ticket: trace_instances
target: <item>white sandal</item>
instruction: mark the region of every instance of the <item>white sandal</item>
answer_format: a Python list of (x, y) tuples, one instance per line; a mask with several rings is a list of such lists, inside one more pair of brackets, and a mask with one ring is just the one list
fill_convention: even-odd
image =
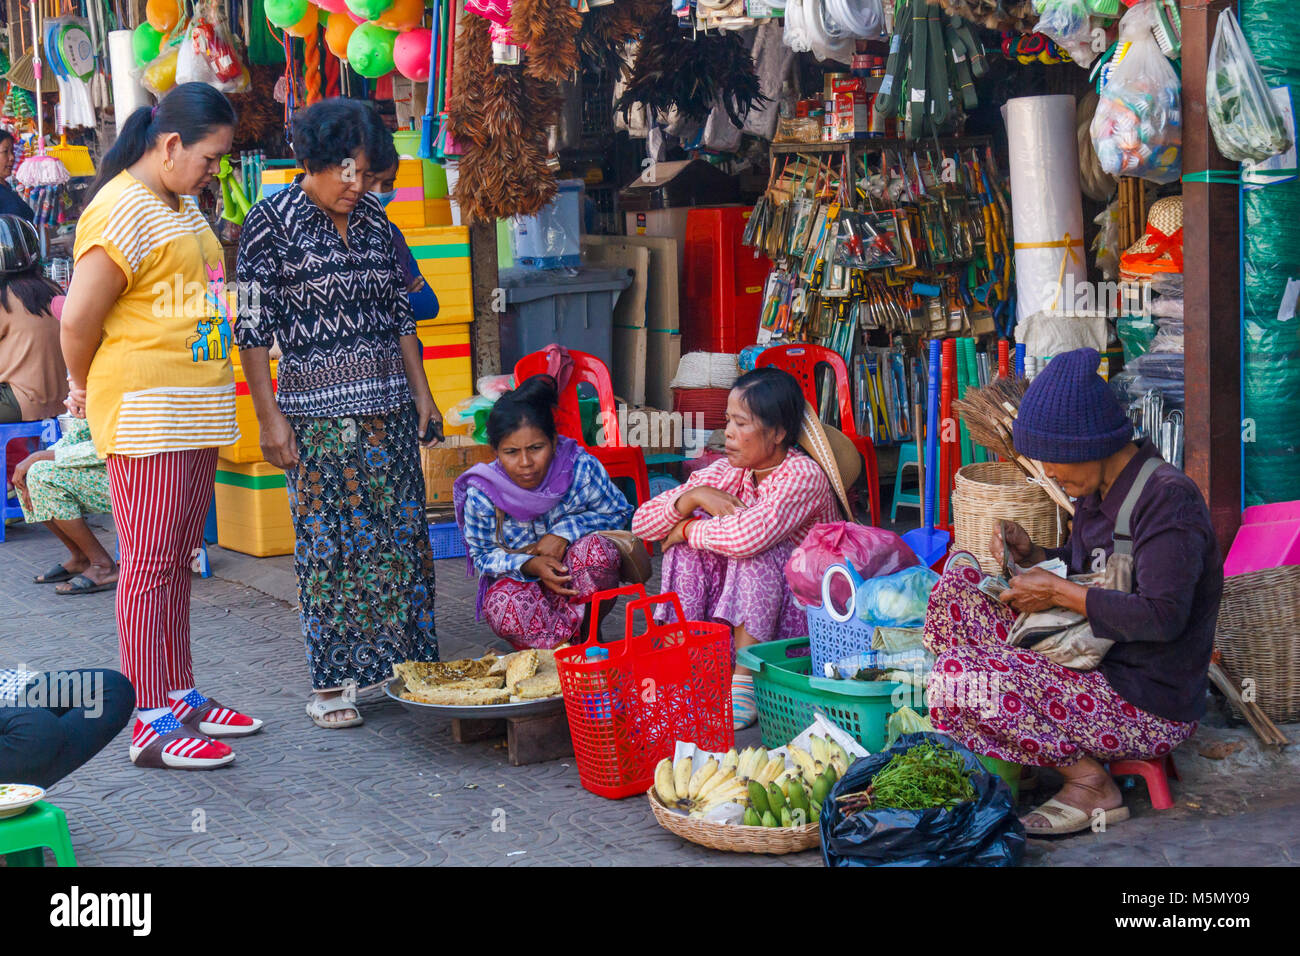
[[(341, 693), (324, 697), (313, 693), (306, 706), (306, 713), (319, 728), (326, 729), (342, 729), (361, 725), (364, 721), (355, 702), (347, 701)], [(339, 720), (326, 720), (324, 716), (328, 714), (350, 710), (356, 714), (354, 718)]]
[[(1026, 835), (1032, 837), (1069, 835), (1091, 829), (1093, 817), (1090, 813), (1052, 798), (1027, 814), (1026, 818), (1037, 814), (1047, 819), (1051, 825), (1047, 827), (1025, 827)], [(1102, 818), (1106, 827), (1129, 819), (1130, 812), (1128, 808), (1122, 806), (1115, 809), (1104, 811)]]

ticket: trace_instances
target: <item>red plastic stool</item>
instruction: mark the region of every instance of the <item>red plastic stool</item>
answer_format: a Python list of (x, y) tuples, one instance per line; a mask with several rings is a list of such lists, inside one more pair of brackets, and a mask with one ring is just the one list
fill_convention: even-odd
[(1112, 777), (1129, 776), (1140, 776), (1145, 780), (1153, 808), (1159, 810), (1169, 809), (1175, 806), (1168, 779), (1181, 780), (1171, 753), (1161, 758), (1141, 760), (1119, 760), (1110, 762), (1108, 771)]

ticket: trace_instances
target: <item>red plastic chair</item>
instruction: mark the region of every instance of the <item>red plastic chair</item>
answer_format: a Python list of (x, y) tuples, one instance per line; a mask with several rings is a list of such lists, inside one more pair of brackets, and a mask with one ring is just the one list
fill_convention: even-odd
[(1175, 806), (1168, 779), (1182, 780), (1173, 761), (1173, 756), (1170, 752), (1163, 757), (1141, 760), (1135, 759), (1110, 761), (1108, 770), (1112, 777), (1131, 776), (1141, 776), (1146, 783), (1153, 809), (1160, 810), (1170, 809)]
[[(617, 411), (609, 371), (601, 359), (587, 353), (570, 349), (569, 354), (575, 365), (568, 386), (560, 396), (556, 417), (557, 431), (576, 440), (604, 466), (611, 478), (628, 478), (634, 481), (638, 505), (650, 500), (648, 473), (643, 449), (625, 444), (617, 426)], [(587, 446), (582, 431), (577, 386), (581, 381), (594, 385), (600, 405), (600, 418), (608, 445)], [(515, 383), (519, 383), (534, 375), (547, 373), (547, 364), (544, 352), (538, 351), (522, 357), (514, 368)]]
[(841, 356), (828, 348), (811, 344), (777, 346), (764, 350), (759, 356), (756, 363), (758, 367), (776, 367), (791, 374), (799, 381), (806, 400), (816, 408), (819, 402), (817, 368), (824, 363), (833, 370), (839, 402), (839, 428), (857, 447), (864, 459), (870, 518), (873, 525), (880, 526), (882, 521), (877, 460), (873, 442), (869, 437), (858, 434), (850, 402), (850, 388), (847, 368)]

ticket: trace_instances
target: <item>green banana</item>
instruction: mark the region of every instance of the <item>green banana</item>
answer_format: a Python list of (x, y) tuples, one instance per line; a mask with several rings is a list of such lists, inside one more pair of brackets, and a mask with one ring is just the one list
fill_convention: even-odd
[(761, 822), (764, 827), (771, 828), (775, 828), (779, 826), (779, 822), (770, 810), (762, 814)]
[(749, 826), (762, 826), (762, 818), (752, 806), (745, 810), (743, 818), (744, 825)]
[(755, 781), (750, 781), (748, 787), (750, 801), (750, 805), (756, 812), (760, 816), (769, 810), (768, 794), (766, 790), (762, 785)]
[(781, 808), (787, 806), (784, 795), (776, 784), (772, 783), (768, 787), (769, 807), (774, 814), (780, 813)]
[(802, 782), (796, 780), (791, 786), (789, 795), (789, 803), (792, 810), (797, 810), (803, 813), (806, 819), (809, 808), (809, 803)]
[(785, 828), (791, 828), (794, 824), (791, 810), (788, 806), (782, 808), (781, 815), (781, 826)]

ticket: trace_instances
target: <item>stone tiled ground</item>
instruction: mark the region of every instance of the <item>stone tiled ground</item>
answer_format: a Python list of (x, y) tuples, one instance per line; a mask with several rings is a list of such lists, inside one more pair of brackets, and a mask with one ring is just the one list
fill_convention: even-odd
[[(682, 842), (658, 827), (641, 798), (610, 802), (582, 790), (572, 758), (521, 768), (509, 767), (502, 743), (453, 744), (448, 722), (420, 723), (383, 696), (363, 699), (364, 727), (336, 732), (317, 730), (302, 713), (307, 689), (289, 558), (254, 560), (213, 548), (214, 578), (194, 581), (194, 647), (201, 688), (266, 720), (265, 731), (236, 745), (238, 761), (209, 774), (136, 770), (126, 759), (127, 733), (49, 794), (68, 813), (76, 852), (82, 865), (221, 864), (691, 865), (820, 865), (818, 852), (771, 858), (720, 854)], [(1027, 863), (1059, 865), (1293, 864), (1300, 861), (1300, 756), (1262, 754), (1249, 734), (1212, 720), (1178, 756), (1185, 781), (1176, 787), (1177, 809), (1154, 814), (1140, 788), (1129, 799), (1136, 817), (1106, 834), (1032, 843)], [(115, 666), (117, 655), (112, 593), (64, 599), (29, 581), (59, 556), (56, 541), (42, 530), (19, 526), (0, 550), (0, 666)], [(494, 637), (473, 619), (473, 585), (459, 560), (439, 563), (438, 628), (444, 658), (477, 653), (496, 643)], [(1195, 747), (1223, 739), (1243, 739), (1245, 748), (1223, 760), (1204, 759)], [(621, 630), (621, 616), (606, 625)]]

